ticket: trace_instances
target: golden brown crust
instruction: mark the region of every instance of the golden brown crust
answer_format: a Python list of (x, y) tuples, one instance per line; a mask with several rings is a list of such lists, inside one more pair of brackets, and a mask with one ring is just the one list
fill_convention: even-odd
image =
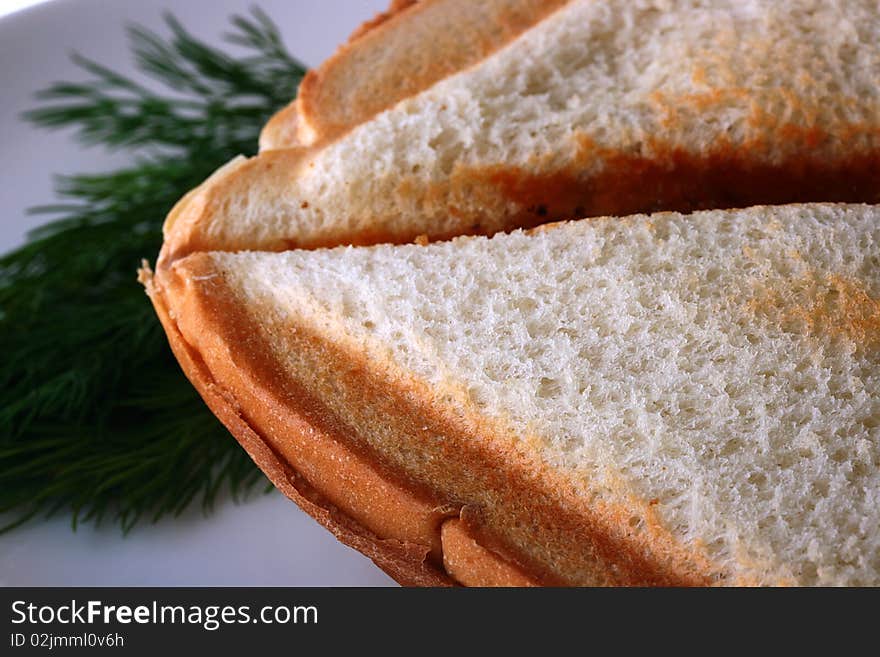
[[(151, 292), (177, 351), (186, 348), (183, 360), (204, 362), (204, 371), (184, 364), (196, 387), (275, 482), (298, 503), (303, 493), (292, 494), (279, 473), (287, 472), (278, 441), (311, 440), (314, 434), (329, 436), (388, 485), (401, 488), (401, 496), (438, 522), (462, 510), (462, 521), (485, 549), (469, 556), (470, 578), (458, 570), (459, 579), (488, 582), (498, 578), (499, 560), (507, 562), (532, 581), (547, 584), (706, 584), (715, 580), (711, 568), (699, 555), (679, 547), (637, 502), (623, 507), (591, 497), (538, 462), (522, 441), (506, 441), (499, 428), (460, 417), (445, 417), (429, 404), (426, 391), (414, 388), (290, 320), (274, 325), (269, 310), (238, 302), (207, 254), (197, 254), (159, 271)], [(436, 578), (440, 563), (435, 546), (442, 541), (439, 522), (435, 525), (436, 540), (417, 535), (414, 542), (392, 541), (394, 559), (388, 556), (388, 544), (363, 528), (384, 514), (384, 522), (395, 519), (379, 506), (363, 505), (362, 495), (336, 501), (346, 519), (357, 518), (359, 530), (342, 538), (377, 559), (386, 558), (381, 567), (396, 569), (394, 576), (409, 582)], [(327, 484), (341, 470), (325, 463), (308, 481), (313, 497), (335, 494)], [(629, 521), (635, 515), (641, 516), (643, 531), (636, 532)], [(280, 362), (275, 353), (289, 354), (296, 362)], [(416, 567), (413, 555), (425, 560)], [(339, 522), (325, 515), (318, 520)]]
[[(304, 145), (299, 137), (301, 128), (298, 108), (299, 104), (298, 98), (292, 101), (273, 115), (262, 129), (259, 140), (261, 150), (298, 147)], [(352, 43), (365, 34), (416, 3), (419, 0), (391, 0), (389, 8), (363, 23), (350, 35), (348, 42)]]
[(540, 586), (539, 582), (495, 551), (489, 548), (462, 518), (451, 518), (443, 523), (441, 530), (444, 568), (457, 582), (470, 587), (523, 587)]
[(276, 149), (296, 148), (303, 145), (300, 136), (299, 100), (295, 99), (272, 115), (262, 129), (259, 136), (259, 148), (260, 152)]
[[(412, 194), (454, 197), (456, 188), (489, 190), (487, 197), (499, 197), (519, 209), (509, 220), (513, 225), (529, 227), (549, 221), (596, 216), (618, 216), (659, 211), (691, 212), (696, 210), (814, 202), (880, 202), (880, 131), (875, 125), (850, 125), (836, 134), (790, 124), (770, 127), (762, 139), (735, 145), (721, 139), (699, 154), (657, 139), (650, 140), (650, 157), (632, 155), (616, 149), (598, 147), (586, 135), (578, 135), (576, 154), (571, 164), (563, 169), (541, 171), (501, 164), (459, 169), (450, 182), (451, 191), (414, 188)], [(852, 144), (848, 152), (838, 148), (836, 154), (823, 153), (822, 144)], [(773, 134), (791, 155), (774, 157)], [(601, 172), (584, 175), (591, 163), (603, 162)], [(476, 222), (482, 218), (478, 214), (467, 218)]]
[[(286, 210), (291, 232), (267, 236), (256, 233), (235, 236), (234, 242), (218, 232), (232, 199), (273, 196), (292, 188), (315, 149), (289, 149), (266, 152), (227, 167), (177, 204), (167, 223), (163, 258), (177, 258), (196, 251), (255, 249), (276, 251), (294, 248), (314, 248), (344, 244), (408, 243), (424, 234), (431, 241), (463, 235), (488, 234), (518, 228), (530, 228), (547, 222), (595, 216), (618, 216), (663, 210), (689, 212), (694, 210), (810, 202), (851, 202), (880, 203), (880, 131), (874, 126), (853, 125), (835, 135), (785, 124), (777, 133), (791, 155), (773, 159), (770, 132), (764, 140), (737, 146), (721, 141), (699, 154), (657, 139), (650, 142), (651, 157), (631, 155), (612, 148), (599, 148), (585, 136), (578, 136), (576, 156), (566, 168), (550, 169), (537, 162), (529, 169), (502, 163), (456, 167), (448, 179), (437, 182), (414, 176), (398, 181), (394, 206), (402, 217), (421, 213), (435, 221), (408, 222), (397, 217), (380, 216), (367, 203), (351, 210), (358, 217), (358, 222), (331, 222), (307, 233), (295, 217), (296, 208)], [(848, 153), (829, 154), (818, 148), (819, 144), (852, 143)], [(601, 170), (595, 171), (595, 162), (602, 162)]]
[(347, 42), (352, 43), (370, 31), (376, 28), (403, 11), (416, 4), (420, 0), (391, 0), (389, 7), (386, 11), (377, 13), (374, 17), (365, 21), (353, 31)]
[[(422, 544), (379, 537), (343, 511), (296, 470), (261, 437), (248, 422), (239, 403), (215, 380), (200, 353), (189, 344), (178, 329), (177, 323), (170, 315), (165, 292), (148, 271), (142, 271), (142, 278), (174, 352), (185, 373), (214, 413), (238, 440), (254, 461), (278, 489), (331, 532), (339, 540), (366, 555), (399, 583), (409, 586), (446, 586), (454, 583), (430, 558), (431, 546)], [(306, 424), (288, 427), (291, 432), (301, 432), (292, 438), (308, 443), (313, 437)], [(391, 505), (390, 510), (401, 510), (399, 505)], [(371, 472), (367, 471), (364, 478), (369, 478)]]
[(565, 4), (569, 0), (426, 0), (416, 3), (404, 1), (393, 3), (389, 10), (361, 26), (335, 54), (318, 68), (308, 72), (300, 86), (297, 100), (281, 110), (267, 123), (259, 140), (263, 150), (327, 143), (392, 105), (481, 60)]
[[(505, 561), (499, 554), (479, 547), (470, 534), (465, 534), (466, 521), (455, 518), (462, 530), (445, 535), (452, 555), (461, 551), (456, 540), (467, 536), (471, 543), (468, 547), (476, 554), (470, 556), (467, 570), (457, 569), (455, 574), (446, 573), (438, 566), (443, 563), (441, 522), (459, 510), (426, 503), (417, 495), (396, 483), (360, 454), (341, 445), (327, 434), (307, 423), (288, 408), (284, 409), (283, 427), (275, 427), (287, 440), (271, 444), (255, 430), (238, 400), (218, 383), (198, 352), (186, 341), (169, 313), (163, 288), (155, 284), (149, 270), (142, 270), (142, 278), (174, 352), (184, 371), (209, 406), (278, 489), (331, 532), (339, 540), (366, 555), (399, 583), (409, 586), (447, 586), (458, 581), (456, 575), (469, 580), (509, 586), (518, 585), (505, 570)], [(267, 416), (267, 407), (248, 393), (248, 385), (237, 385), (237, 392), (260, 419), (253, 424), (270, 426), (274, 420)], [(224, 372), (241, 383), (240, 373), (233, 368)], [(515, 566), (508, 565), (509, 573), (519, 573)]]

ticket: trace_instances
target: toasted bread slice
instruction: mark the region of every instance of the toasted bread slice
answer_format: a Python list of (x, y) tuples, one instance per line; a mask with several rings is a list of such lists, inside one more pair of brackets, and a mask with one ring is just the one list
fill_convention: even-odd
[[(880, 9), (874, 0), (741, 3), (736, 1), (573, 0), (480, 62), (379, 113), (324, 146), (269, 151), (228, 165), (183, 201), (167, 219), (164, 261), (201, 250), (281, 249), (349, 243), (407, 242), (422, 234), (433, 240), (461, 234), (484, 234), (566, 218), (670, 209), (683, 210), (795, 201), (880, 201)], [(369, 34), (378, 34), (420, 9), (416, 5)]]
[[(261, 132), (259, 139), (260, 150), (304, 147), (317, 137), (320, 131), (319, 125), (301, 126), (301, 113), (299, 109), (304, 85), (300, 84), (297, 98), (275, 113), (266, 124)], [(344, 68), (349, 67), (353, 68), (359, 60), (355, 44), (360, 38), (418, 2), (418, 0), (392, 0), (386, 12), (381, 12), (363, 23), (351, 34), (347, 43), (340, 47), (336, 54), (320, 67), (329, 69), (333, 60), (337, 61), (334, 67)], [(322, 85), (313, 83), (309, 86), (315, 95), (311, 103), (314, 109), (320, 103), (320, 98), (325, 97), (320, 91)], [(321, 77), (319, 73), (309, 70), (305, 77)], [(322, 109), (334, 115), (340, 111), (336, 108), (327, 108)], [(349, 52), (349, 58), (343, 61), (344, 57), (343, 52)], [(360, 83), (360, 78), (349, 77)]]
[(290, 478), (314, 492), (319, 514), (331, 513), (350, 531), (341, 535), (405, 582), (620, 584), (753, 584), (880, 585), (880, 208), (860, 205), (794, 205), (743, 210), (606, 218), (555, 225), (541, 230), (431, 244), (263, 253), (197, 253), (160, 268), (147, 288), (194, 384), (281, 489), (303, 503)]
[(267, 123), (260, 137), (260, 150), (311, 146), (320, 143), (327, 143), (400, 101), (414, 95), (446, 77), (478, 62), (563, 5), (567, 0), (424, 0), (416, 4), (411, 0), (392, 2), (388, 11), (361, 26), (334, 55), (317, 69), (308, 72), (301, 85), (297, 99), (281, 110)]

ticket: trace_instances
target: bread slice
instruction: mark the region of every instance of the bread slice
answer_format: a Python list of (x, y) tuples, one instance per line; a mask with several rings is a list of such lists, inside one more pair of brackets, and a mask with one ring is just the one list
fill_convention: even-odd
[(280, 253), (196, 253), (160, 268), (147, 287), (194, 384), (277, 484), (290, 495), (293, 481), (313, 492), (311, 505), (350, 532), (346, 536), (404, 582), (469, 581), (473, 583), (879, 585), (880, 569), (880, 207), (818, 204), (588, 220), (554, 225), (540, 230), (408, 246), (349, 247)]
[(427, 0), (416, 3), (411, 0), (395, 0), (388, 10), (361, 26), (337, 52), (317, 69), (309, 71), (300, 86), (297, 99), (277, 113), (266, 125), (260, 136), (260, 150), (311, 146), (317, 143), (327, 143), (400, 101), (419, 92), (440, 80), (477, 62), (504, 45), (566, 2), (567, 0)]
[[(875, 0), (778, 2), (667, 0), (573, 0), (491, 55), (361, 123), (328, 144), (271, 151), (229, 163), (179, 204), (167, 220), (165, 260), (203, 250), (282, 250), (286, 248), (410, 241), (421, 234), (435, 240), (461, 234), (484, 234), (566, 218), (665, 209), (685, 210), (795, 201), (880, 201), (880, 10)], [(418, 4), (383, 25), (389, 27), (415, 14)]]

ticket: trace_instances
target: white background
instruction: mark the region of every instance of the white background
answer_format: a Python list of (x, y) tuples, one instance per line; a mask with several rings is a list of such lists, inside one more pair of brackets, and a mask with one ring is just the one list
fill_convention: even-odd
[(34, 5), (39, 4), (40, 0), (0, 0), (0, 17), (21, 9)]
[[(0, 537), (0, 585), (388, 585), (392, 582), (367, 559), (342, 545), (284, 497), (276, 493), (238, 505), (222, 500), (214, 514), (205, 518), (197, 508), (155, 525), (141, 525), (125, 538), (115, 526), (82, 527), (74, 534), (66, 516), (37, 521)], [(53, 201), (51, 174), (100, 171), (124, 162), (127, 156), (79, 146), (67, 134), (36, 131), (19, 119), (21, 112), (34, 106), (33, 92), (53, 81), (84, 78), (69, 62), (69, 53), (75, 50), (99, 62), (130, 73), (131, 67), (123, 26), (132, 21), (162, 31), (161, 11), (171, 8), (186, 27), (208, 41), (218, 43), (230, 14), (246, 12), (255, 0), (193, 0), (156, 2), (148, 0), (57, 0), (15, 13), (27, 0), (0, 0), (0, 40), (0, 239), (0, 252), (19, 244), (38, 219), (25, 214), (26, 208)], [(387, 6), (388, 0), (256, 0), (279, 25), (290, 52), (311, 66), (321, 62), (361, 22)]]

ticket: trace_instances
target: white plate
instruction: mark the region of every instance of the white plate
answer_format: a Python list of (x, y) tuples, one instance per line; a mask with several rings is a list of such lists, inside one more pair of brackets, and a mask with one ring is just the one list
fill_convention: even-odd
[[(363, 556), (337, 542), (330, 534), (278, 493), (237, 505), (226, 499), (207, 519), (197, 509), (154, 525), (142, 524), (124, 538), (115, 526), (81, 527), (74, 533), (66, 516), (35, 522), (0, 537), (0, 585), (38, 586), (61, 585), (229, 585), (282, 586), (389, 585), (394, 583)], [(52, 201), (52, 174), (101, 171), (124, 162), (127, 156), (82, 148), (66, 134), (36, 130), (20, 120), (19, 113), (34, 106), (33, 93), (53, 81), (84, 78), (69, 61), (72, 50), (124, 72), (133, 71), (123, 26), (133, 21), (164, 33), (161, 14), (170, 6), (184, 25), (202, 39), (219, 44), (230, 14), (246, 12), (254, 0), (191, 0), (174, 2), (145, 0), (57, 0), (6, 16), (0, 24), (0, 252), (16, 246), (39, 220), (25, 215), (26, 208)], [(386, 7), (389, 0), (259, 0), (258, 4), (278, 23), (290, 51), (310, 66), (321, 62), (359, 23)]]

